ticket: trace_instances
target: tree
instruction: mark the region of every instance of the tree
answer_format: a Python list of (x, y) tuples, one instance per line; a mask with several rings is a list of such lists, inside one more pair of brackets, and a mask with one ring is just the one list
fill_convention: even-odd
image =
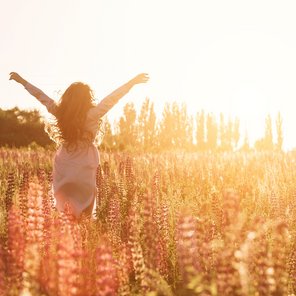
[(232, 142), (233, 144), (233, 123), (230, 117), (227, 124), (227, 125), (225, 129), (225, 150), (230, 151), (234, 150), (233, 149)]
[(242, 148), (241, 146), (241, 150), (246, 152), (250, 150), (249, 139), (247, 131), (245, 131), (244, 142)]
[(186, 105), (183, 103), (180, 107), (175, 101), (172, 105), (173, 125), (174, 129), (173, 138), (174, 147), (178, 149), (187, 150), (191, 148), (193, 140), (193, 122), (192, 117), (189, 117), (187, 111)]
[(27, 146), (33, 142), (43, 147), (49, 145), (53, 144), (53, 143), (48, 136), (44, 130), (44, 124), (38, 111), (36, 110), (31, 111), (21, 110), (16, 107), (15, 108), (7, 110), (0, 109), (0, 146), (7, 145), (16, 147)]
[(225, 122), (224, 117), (224, 116), (221, 112), (220, 115), (220, 119), (219, 128), (220, 150), (224, 151), (227, 150), (227, 131)]
[(163, 110), (162, 117), (161, 121), (159, 125), (159, 135), (160, 148), (163, 150), (179, 149), (186, 150), (191, 149), (193, 145), (193, 121), (192, 117), (188, 116), (186, 105), (184, 103), (180, 106), (175, 102), (171, 103), (173, 104), (166, 103)]
[(264, 146), (265, 150), (272, 150), (273, 148), (273, 142), (272, 125), (272, 120), (270, 114), (266, 117), (265, 124), (265, 129)]
[(153, 150), (157, 148), (158, 147), (157, 134), (156, 116), (153, 103), (151, 103), (150, 106), (149, 111), (149, 115), (147, 125), (147, 131), (148, 129), (147, 138), (147, 149), (151, 149)]
[(265, 122), (265, 132), (264, 137), (260, 139), (255, 142), (255, 146), (256, 150), (273, 150), (274, 146), (273, 143), (272, 124), (272, 120), (270, 114), (266, 117)]
[(111, 151), (115, 148), (115, 136), (113, 135), (111, 125), (107, 118), (101, 123), (103, 124), (101, 125), (105, 125), (101, 127), (104, 134), (103, 136), (103, 140), (100, 149), (104, 150)]
[(277, 116), (276, 122), (277, 138), (277, 149), (281, 151), (282, 150), (283, 140), (283, 133), (282, 126), (283, 120), (281, 115), (280, 112), (279, 112)]
[(147, 137), (148, 139), (147, 132), (148, 134), (147, 125), (149, 113), (149, 100), (150, 99), (146, 98), (141, 107), (140, 116), (139, 114), (138, 121), (138, 130), (137, 128), (138, 134), (138, 140), (139, 144), (142, 149), (146, 149), (147, 143)]
[(205, 142), (205, 115), (203, 109), (202, 111), (197, 113), (196, 122), (196, 141), (197, 149), (198, 151), (202, 151), (205, 150), (206, 143)]
[(217, 149), (218, 128), (214, 117), (213, 114), (209, 114), (208, 113), (206, 122), (207, 132), (207, 140), (206, 145), (207, 149), (213, 151)]
[(235, 118), (233, 130), (233, 144), (234, 148), (237, 148), (238, 147), (238, 143), (240, 138), (240, 122), (238, 118)]
[(152, 150), (156, 147), (157, 144), (155, 143), (156, 139), (156, 117), (154, 109), (154, 104), (150, 102), (149, 98), (146, 98), (142, 105), (140, 113), (138, 120), (138, 139), (140, 147), (145, 151)]
[(135, 108), (133, 103), (127, 103), (124, 107), (124, 113), (122, 117), (120, 118), (119, 123), (119, 145), (123, 148), (135, 148), (136, 144), (136, 136), (137, 138), (136, 131), (137, 133), (136, 126), (136, 113)]
[(159, 138), (160, 146), (161, 150), (170, 150), (173, 146), (173, 123), (174, 125), (173, 119), (173, 115), (171, 109), (170, 103), (166, 103), (163, 110), (162, 114), (162, 118), (159, 125)]

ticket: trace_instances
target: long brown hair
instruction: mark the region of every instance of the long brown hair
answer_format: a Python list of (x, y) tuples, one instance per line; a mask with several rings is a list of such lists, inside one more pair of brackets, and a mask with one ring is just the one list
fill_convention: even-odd
[(67, 149), (77, 148), (78, 141), (83, 140), (91, 140), (91, 134), (84, 130), (85, 121), (87, 113), (90, 108), (94, 106), (94, 97), (93, 92), (89, 86), (81, 82), (75, 82), (69, 86), (61, 97), (57, 107), (55, 116), (56, 118), (55, 122), (54, 127), (50, 127), (55, 131), (55, 141), (60, 143), (62, 142)]

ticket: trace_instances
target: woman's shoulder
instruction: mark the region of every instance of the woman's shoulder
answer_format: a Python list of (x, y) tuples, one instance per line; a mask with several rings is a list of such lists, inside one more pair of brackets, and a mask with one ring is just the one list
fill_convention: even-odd
[(98, 122), (99, 118), (97, 110), (97, 106), (94, 106), (90, 107), (90, 108), (87, 113), (86, 120), (89, 121), (93, 121)]

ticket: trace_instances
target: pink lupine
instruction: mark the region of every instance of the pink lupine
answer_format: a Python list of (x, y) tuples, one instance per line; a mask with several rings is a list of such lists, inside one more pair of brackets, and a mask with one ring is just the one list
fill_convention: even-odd
[(180, 214), (176, 227), (176, 249), (179, 272), (182, 283), (186, 285), (193, 273), (194, 274), (200, 269), (199, 252), (196, 227), (197, 227), (197, 219), (193, 216), (185, 212)]
[(19, 206), (21, 210), (23, 218), (27, 219), (28, 208), (27, 201), (27, 197), (29, 186), (30, 175), (28, 170), (25, 170), (23, 173), (21, 182), (19, 190)]
[(44, 250), (43, 255), (41, 259), (40, 282), (41, 287), (42, 291), (43, 291), (49, 295), (58, 295), (58, 264), (57, 266), (58, 260), (58, 242), (60, 241), (61, 223), (60, 219), (56, 218), (52, 218), (50, 226), (47, 230), (50, 234), (46, 237), (47, 241), (44, 245)]
[(169, 243), (170, 239), (169, 234), (168, 209), (166, 202), (163, 201), (159, 207), (157, 209), (156, 219), (158, 228), (159, 235), (158, 236), (159, 238), (157, 244), (157, 269), (160, 273), (166, 279), (168, 279), (169, 275), (169, 268), (168, 264), (169, 252)]
[(130, 294), (130, 289), (129, 278), (131, 273), (133, 269), (132, 260), (132, 255), (130, 251), (130, 248), (128, 248), (127, 244), (123, 243), (121, 245), (121, 249), (119, 255), (117, 267), (117, 273), (118, 277), (119, 287), (118, 291), (121, 296), (129, 296)]
[(160, 232), (156, 223), (156, 207), (153, 195), (145, 194), (143, 200), (144, 206), (142, 218), (143, 220), (142, 236), (143, 242), (143, 248), (144, 258), (145, 264), (148, 268), (156, 270), (160, 262), (163, 262), (163, 258), (159, 258), (163, 256), (163, 247), (160, 242)]
[(0, 246), (0, 295), (7, 295), (7, 284), (6, 271), (5, 256), (4, 248), (3, 247), (1, 243)]
[(13, 203), (12, 200), (13, 196), (15, 192), (15, 182), (14, 173), (12, 172), (10, 172), (8, 176), (6, 193), (5, 194), (5, 200), (6, 212), (8, 212)]
[[(76, 227), (72, 228), (69, 224), (61, 225), (61, 229), (59, 238), (57, 254), (58, 256), (57, 260), (58, 272), (58, 296), (75, 295), (79, 295), (80, 293), (79, 289), (81, 288), (79, 284), (80, 284), (81, 280), (80, 278), (81, 274), (81, 267), (82, 253), (81, 248), (77, 248), (78, 244), (76, 240), (78, 236), (77, 234), (72, 235), (78, 231)], [(67, 221), (67, 219), (64, 220)]]
[(8, 227), (7, 256), (7, 272), (9, 283), (10, 288), (13, 286), (19, 290), (21, 289), (22, 276), (24, 269), (24, 258), (25, 248), (24, 225), (20, 211), (17, 207), (13, 205), (10, 209), (8, 215)]
[(117, 194), (114, 194), (112, 198), (110, 199), (108, 213), (107, 219), (108, 221), (108, 229), (113, 243), (119, 247), (121, 231), (120, 211), (120, 203)]
[(105, 242), (101, 242), (97, 248), (95, 253), (96, 259), (96, 296), (113, 296), (117, 295), (117, 292), (119, 284), (117, 274), (116, 264), (114, 259), (112, 255), (112, 250), (110, 246)]
[(144, 260), (143, 252), (140, 241), (139, 224), (139, 219), (135, 205), (134, 204), (130, 210), (129, 217), (129, 236), (128, 245), (131, 251), (133, 266), (135, 274), (135, 278), (140, 288), (143, 292), (147, 291), (148, 286), (146, 276), (146, 266)]

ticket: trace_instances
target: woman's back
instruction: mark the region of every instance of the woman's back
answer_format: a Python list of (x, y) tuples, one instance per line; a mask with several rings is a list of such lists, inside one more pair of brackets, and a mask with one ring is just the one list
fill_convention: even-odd
[(117, 89), (101, 101), (96, 105), (93, 104), (93, 98), (92, 93), (88, 85), (79, 82), (71, 84), (65, 92), (58, 104), (38, 88), (29, 83), (16, 73), (12, 72), (10, 78), (18, 82), (24, 86), (28, 92), (39, 100), (56, 119), (56, 124), (53, 130), (57, 135), (55, 139), (60, 145), (54, 157), (53, 166), (53, 191), (56, 203), (56, 207), (59, 211), (63, 211), (67, 202), (77, 217), (86, 209), (93, 209), (93, 205), (96, 199), (96, 173), (99, 163), (99, 154), (94, 142), (99, 129), (99, 123), (102, 117), (136, 84), (147, 82), (148, 78), (146, 74), (140, 74)]

